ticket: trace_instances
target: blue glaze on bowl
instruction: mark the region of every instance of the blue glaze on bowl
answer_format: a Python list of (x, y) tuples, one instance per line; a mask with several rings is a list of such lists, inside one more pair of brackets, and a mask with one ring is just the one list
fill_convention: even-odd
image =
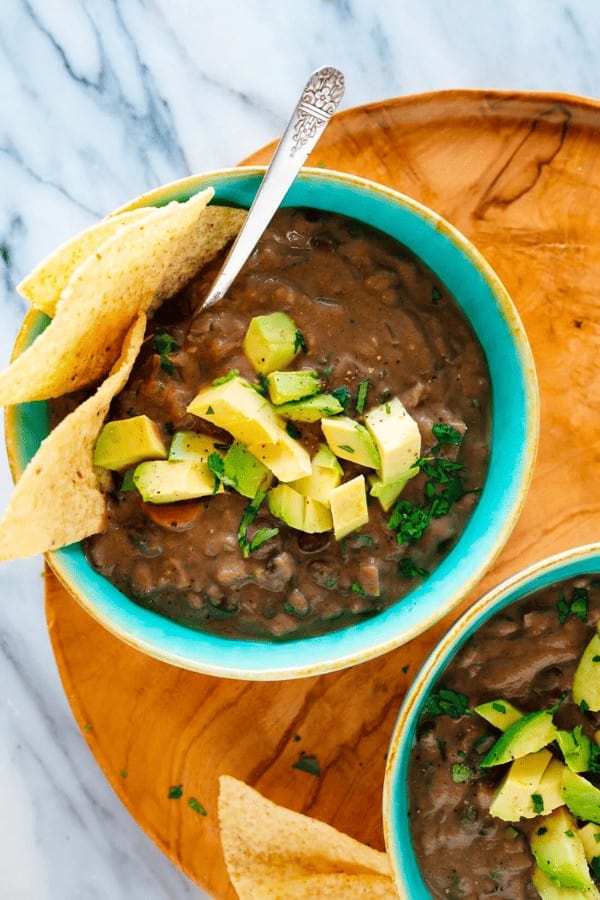
[[(227, 639), (190, 630), (134, 604), (90, 567), (79, 544), (48, 554), (53, 569), (86, 610), (109, 630), (138, 649), (170, 663), (209, 674), (246, 679), (277, 679), (307, 676), (343, 668), (383, 654), (425, 630), (455, 606), (492, 563), (514, 526), (531, 479), (537, 445), (539, 415), (537, 385), (532, 355), (518, 315), (499, 279), (469, 242), (439, 216), (409, 198), (374, 183), (340, 173), (305, 168), (287, 194), (284, 205), (314, 207), (351, 216), (390, 234), (420, 257), (453, 294), (473, 326), (486, 355), (492, 383), (492, 448), (488, 473), (481, 498), (459, 542), (434, 573), (406, 597), (376, 617), (328, 635), (274, 643)], [(217, 203), (249, 207), (264, 173), (264, 168), (236, 168), (185, 179), (139, 198), (124, 209), (185, 199), (209, 185), (215, 187)], [(46, 404), (24, 404), (7, 415), (7, 432), (13, 472), (17, 477), (47, 430)], [(29, 329), (43, 328), (43, 318), (33, 313), (27, 318), (20, 340), (23, 347), (30, 341)]]
[(410, 757), (422, 708), (427, 697), (457, 652), (481, 625), (502, 609), (522, 597), (559, 581), (580, 575), (600, 572), (600, 543), (575, 548), (541, 561), (506, 580), (482, 597), (454, 624), (425, 661), (410, 688), (402, 705), (392, 738), (386, 768), (383, 801), (383, 817), (386, 845), (400, 897), (412, 900), (430, 900), (431, 896), (421, 875), (411, 840), (407, 783)]

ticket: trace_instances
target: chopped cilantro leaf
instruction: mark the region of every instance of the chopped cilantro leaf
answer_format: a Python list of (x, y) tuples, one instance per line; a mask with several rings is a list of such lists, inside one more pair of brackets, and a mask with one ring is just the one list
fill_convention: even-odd
[(169, 374), (173, 374), (174, 370), (174, 363), (169, 359), (169, 355), (179, 350), (180, 346), (166, 330), (158, 328), (153, 335), (153, 347), (155, 351), (160, 357), (160, 365), (161, 369)]
[(249, 545), (249, 552), (252, 553), (268, 541), (279, 534), (279, 528), (275, 527), (271, 527), (269, 528), (263, 528), (258, 530), (252, 539)]
[(424, 577), (429, 574), (428, 570), (417, 566), (412, 557), (404, 557), (400, 560), (399, 567), (399, 571), (401, 576), (409, 578), (416, 577)]
[(421, 538), (430, 523), (430, 514), (421, 508), (406, 500), (400, 499), (396, 503), (393, 509), (392, 514), (388, 522), (389, 527), (393, 530), (397, 532), (397, 541), (400, 545), (404, 543), (411, 544)]
[(462, 438), (461, 433), (450, 424), (437, 423), (432, 426), (432, 433), (440, 445), (452, 445), (456, 446), (460, 445)]
[(542, 826), (538, 828), (536, 833), (537, 833), (538, 836), (541, 836), (547, 833), (547, 828), (543, 826)]
[(233, 480), (226, 476), (224, 469), (224, 462), (222, 457), (217, 453), (214, 452), (209, 454), (207, 461), (208, 468), (213, 474), (215, 481), (213, 493), (216, 493), (221, 482), (227, 486), (236, 488)]
[(214, 415), (214, 410), (212, 406), (210, 405), (209, 405), (206, 410), (206, 414), (209, 415)]
[(466, 714), (470, 714), (468, 707), (468, 696), (450, 689), (441, 688), (437, 691), (432, 692), (428, 697), (424, 705), (424, 713), (431, 716), (448, 715), (452, 718), (457, 719)]
[(498, 701), (494, 701), (493, 703), (492, 701), (492, 708), (497, 711), (503, 714), (507, 713), (506, 712), (506, 706), (502, 703)]
[(452, 765), (451, 770), (452, 780), (456, 783), (463, 783), (469, 780), (472, 773), (470, 768), (466, 765), (461, 763), (456, 763)]
[(134, 473), (135, 469), (127, 469), (124, 474), (120, 488), (121, 492), (130, 492), (136, 490), (135, 484), (133, 478)]
[(237, 538), (244, 558), (248, 558), (250, 551), (250, 545), (247, 539), (247, 532), (248, 528), (252, 523), (256, 517), (261, 506), (266, 496), (265, 492), (259, 491), (251, 502), (246, 508), (242, 517), (238, 531)]
[(436, 459), (429, 457), (422, 457), (417, 460), (414, 466), (420, 469), (432, 482), (439, 483), (448, 483), (452, 473), (463, 470), (464, 466), (460, 463), (444, 458)]
[(570, 601), (565, 597), (564, 592), (561, 591), (557, 605), (558, 615), (561, 625), (565, 622), (569, 615), (574, 615), (582, 621), (586, 623), (588, 612), (588, 592), (586, 588), (576, 588), (573, 589), (572, 595)]
[(365, 592), (363, 588), (357, 582), (353, 582), (351, 586), (351, 590), (355, 593), (356, 593), (362, 596), (365, 596)]
[(341, 449), (349, 453), (354, 453), (356, 449), (348, 445), (338, 445), (340, 450)]
[(369, 379), (365, 379), (359, 383), (356, 402), (356, 410), (359, 415), (362, 415), (366, 406), (367, 395), (370, 385)]
[(585, 699), (582, 699), (579, 704), (579, 707), (580, 711), (585, 712), (589, 710), (589, 705)]
[(180, 799), (183, 793), (183, 788), (182, 784), (178, 784), (180, 785), (170, 786), (168, 794), (168, 799)]
[(570, 829), (566, 829), (565, 832), (564, 832), (566, 836), (570, 838), (574, 838), (574, 832)]
[(300, 351), (307, 352), (307, 345), (303, 335), (298, 329), (295, 333), (294, 344), (294, 352), (296, 353)]
[(350, 402), (351, 398), (351, 393), (346, 386), (341, 386), (330, 391), (331, 395), (335, 397), (345, 410)]
[(442, 761), (446, 761), (446, 752), (447, 742), (440, 739), (436, 737), (435, 739), (439, 750)]
[(293, 423), (288, 421), (285, 426), (287, 434), (294, 439), (299, 439), (302, 433), (298, 427)]
[(297, 769), (317, 777), (319, 777), (321, 773), (319, 762), (315, 756), (309, 755), (301, 755), (297, 761), (291, 767)]
[(431, 297), (432, 299), (432, 303), (435, 305), (442, 299), (442, 295), (440, 290), (435, 286), (432, 289)]
[(189, 797), (187, 801), (187, 805), (197, 813), (203, 816), (207, 816), (207, 811), (199, 801), (194, 797)]
[(216, 386), (224, 384), (232, 380), (240, 374), (239, 370), (235, 369), (229, 371), (226, 375), (220, 377), (213, 380), (212, 385)]
[(594, 856), (590, 861), (590, 867), (592, 871), (593, 875), (596, 880), (600, 880), (600, 856)]
[(542, 814), (544, 810), (544, 803), (543, 796), (538, 793), (532, 793), (531, 797), (533, 808), (536, 815)]

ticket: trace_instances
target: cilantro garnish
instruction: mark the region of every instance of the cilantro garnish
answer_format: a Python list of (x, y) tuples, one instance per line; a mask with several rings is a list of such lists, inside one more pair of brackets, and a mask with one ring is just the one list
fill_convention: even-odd
[(462, 434), (450, 424), (437, 423), (432, 426), (432, 433), (438, 443), (432, 448), (431, 453), (436, 456), (440, 451), (443, 445), (459, 446), (462, 440)]
[(215, 481), (213, 493), (217, 492), (220, 482), (227, 486), (235, 488), (236, 486), (234, 481), (225, 474), (223, 458), (217, 453), (214, 452), (209, 454), (207, 461), (208, 468), (213, 474)]
[(136, 487), (133, 478), (134, 473), (135, 469), (127, 469), (124, 474), (120, 488), (121, 492), (128, 492), (135, 491)]
[(502, 714), (506, 714), (506, 706), (500, 702), (499, 701), (496, 701), (492, 702), (492, 708)]
[(340, 450), (341, 449), (349, 453), (354, 453), (356, 449), (348, 445), (338, 445)]
[(224, 384), (232, 380), (240, 374), (238, 369), (231, 370), (225, 375), (213, 380), (212, 385), (216, 386)]
[(428, 570), (417, 566), (412, 557), (405, 557), (400, 560), (399, 567), (400, 576), (401, 575), (408, 578), (417, 577), (424, 577), (429, 574)]
[(263, 528), (258, 530), (252, 539), (249, 545), (249, 552), (252, 553), (268, 541), (279, 534), (279, 527), (271, 527), (269, 528)]
[(414, 467), (419, 468), (433, 483), (449, 483), (452, 473), (463, 470), (464, 466), (460, 463), (444, 458), (436, 459), (429, 457), (421, 457), (414, 463)]
[(247, 532), (248, 528), (252, 523), (256, 517), (263, 502), (266, 496), (266, 492), (259, 491), (251, 502), (246, 508), (243, 514), (237, 534), (238, 542), (243, 554), (244, 558), (248, 558), (251, 551), (251, 546), (247, 539)]
[(296, 762), (292, 764), (292, 768), (298, 769), (314, 776), (319, 777), (321, 773), (319, 762), (315, 756), (302, 754)]
[[(600, 774), (600, 746), (591, 741), (589, 746), (590, 752), (590, 758), (588, 764), (589, 771), (593, 774)], [(600, 834), (598, 837), (600, 843)]]
[(411, 544), (422, 537), (430, 522), (430, 515), (423, 509), (406, 500), (400, 499), (396, 503), (393, 509), (392, 514), (388, 522), (389, 527), (393, 530), (397, 532), (397, 542), (400, 544), (406, 543)]
[(180, 799), (183, 793), (183, 788), (182, 784), (178, 784), (180, 785), (170, 786), (168, 794), (168, 799)]
[(207, 811), (199, 801), (194, 797), (189, 797), (187, 801), (187, 805), (197, 813), (203, 816), (207, 816)]
[(536, 815), (542, 814), (544, 810), (544, 803), (543, 796), (538, 793), (532, 793), (531, 797), (533, 808)]
[(365, 592), (363, 588), (356, 582), (352, 582), (351, 589), (353, 592), (362, 596), (365, 596)]
[(448, 715), (452, 718), (457, 719), (466, 714), (470, 714), (468, 706), (469, 701), (467, 696), (459, 692), (449, 689), (442, 688), (431, 693), (425, 702), (424, 709), (424, 713), (431, 716)]
[(435, 739), (437, 744), (440, 755), (442, 761), (446, 761), (446, 752), (447, 742), (440, 739), (436, 737)]
[(160, 365), (161, 369), (169, 374), (173, 374), (174, 370), (174, 363), (169, 359), (169, 355), (179, 350), (180, 346), (170, 334), (165, 329), (157, 329), (153, 336), (153, 347), (155, 351), (160, 357)]
[(591, 859), (589, 864), (592, 871), (593, 875), (596, 880), (600, 880), (600, 856), (596, 856)]
[(294, 352), (296, 353), (300, 351), (307, 352), (307, 345), (303, 335), (298, 329), (295, 333), (294, 344)]
[(356, 404), (355, 404), (357, 413), (361, 416), (364, 411), (366, 405), (367, 395), (370, 385), (369, 379), (365, 379), (359, 383), (357, 394)]
[(536, 833), (537, 833), (538, 836), (541, 836), (547, 833), (547, 828), (543, 826), (542, 826), (538, 828)]
[(582, 588), (574, 587), (572, 594), (571, 599), (567, 600), (563, 592), (561, 591), (557, 605), (559, 621), (562, 625), (570, 614), (575, 616), (585, 623), (587, 621), (588, 607), (588, 592), (586, 588)]
[(431, 300), (432, 298), (432, 303), (435, 305), (442, 299), (442, 295), (440, 290), (435, 286), (432, 289)]
[(346, 409), (351, 399), (351, 393), (346, 386), (341, 386), (330, 391), (330, 394), (335, 397), (344, 409)]
[(295, 439), (300, 439), (302, 434), (299, 428), (293, 423), (288, 421), (285, 426), (287, 434), (291, 437)]
[(472, 773), (470, 768), (466, 765), (461, 763), (452, 764), (451, 770), (452, 780), (456, 783), (463, 783), (469, 780)]

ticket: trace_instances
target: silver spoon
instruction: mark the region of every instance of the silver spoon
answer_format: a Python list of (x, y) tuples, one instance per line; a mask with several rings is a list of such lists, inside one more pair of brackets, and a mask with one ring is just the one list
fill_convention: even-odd
[(221, 300), (255, 247), (260, 238), (339, 104), (344, 94), (345, 80), (342, 72), (332, 67), (322, 67), (311, 74), (268, 168), (249, 211), (245, 222), (237, 236), (214, 283), (201, 308), (206, 309)]

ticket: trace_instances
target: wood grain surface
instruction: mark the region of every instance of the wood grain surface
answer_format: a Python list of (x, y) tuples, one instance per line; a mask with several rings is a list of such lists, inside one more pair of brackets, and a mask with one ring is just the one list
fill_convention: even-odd
[[(107, 778), (137, 821), (175, 863), (218, 900), (235, 897), (224, 867), (217, 826), (217, 776), (226, 772), (247, 781), (276, 802), (324, 820), (364, 842), (382, 850), (381, 796), (387, 747), (402, 697), (421, 661), (458, 613), (491, 585), (545, 555), (600, 538), (600, 104), (571, 97), (477, 92), (448, 92), (388, 101), (338, 114), (326, 132), (309, 163), (365, 176), (397, 189), (429, 205), (463, 231), (485, 255), (509, 290), (528, 330), (538, 370), (542, 410), (540, 448), (532, 487), (523, 513), (502, 554), (474, 593), (448, 618), (413, 642), (383, 657), (344, 672), (285, 683), (239, 683), (177, 670), (128, 648), (88, 617), (47, 572), (47, 618), (55, 656), (72, 710)], [(321, 768), (320, 778), (293, 768), (301, 752), (317, 755)], [(245, 162), (266, 163), (274, 149), (268, 146)], [(186, 803), (193, 796), (207, 809), (204, 817)], [(182, 784), (181, 799), (168, 799), (169, 787)]]

